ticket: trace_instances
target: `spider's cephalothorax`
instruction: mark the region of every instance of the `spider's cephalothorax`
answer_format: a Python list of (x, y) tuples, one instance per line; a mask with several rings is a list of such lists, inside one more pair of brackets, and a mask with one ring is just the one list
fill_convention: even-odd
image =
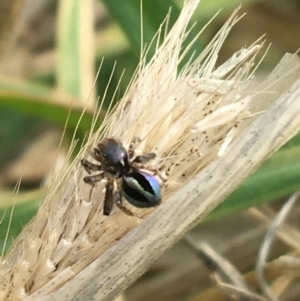
[[(109, 215), (115, 202), (119, 208), (129, 215), (134, 215), (132, 212), (122, 205), (122, 194), (126, 198), (128, 202), (137, 207), (145, 208), (159, 205), (161, 201), (160, 190), (160, 185), (156, 177), (144, 171), (142, 171), (138, 168), (147, 168), (144, 164), (156, 157), (155, 153), (150, 153), (133, 158), (136, 143), (141, 141), (137, 138), (133, 139), (127, 151), (120, 142), (113, 138), (106, 138), (98, 143), (97, 148), (94, 148), (92, 156), (96, 161), (100, 162), (100, 165), (94, 164), (85, 159), (80, 160), (82, 165), (89, 174), (93, 171), (100, 171), (100, 173), (92, 176), (88, 176), (84, 178), (85, 182), (93, 186), (99, 181), (105, 178), (107, 179), (103, 213), (105, 215)], [(115, 192), (114, 185), (115, 181), (117, 188)]]

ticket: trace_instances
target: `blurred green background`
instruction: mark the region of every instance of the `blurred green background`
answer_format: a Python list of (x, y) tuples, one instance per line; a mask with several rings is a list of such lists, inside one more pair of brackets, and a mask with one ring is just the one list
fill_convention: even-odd
[[(43, 185), (53, 168), (58, 168), (65, 159), (72, 137), (78, 138), (80, 146), (93, 121), (93, 113), (97, 105), (97, 98), (105, 98), (103, 111), (96, 123), (101, 125), (101, 117), (110, 104), (115, 104), (121, 98), (139, 61), (141, 46), (141, 9), (139, 0), (129, 0), (125, 1), (113, 0), (94, 1), (67, 0), (63, 1), (49, 0), (38, 1), (32, 0), (1, 0), (0, 5), (0, 88), (0, 216), (2, 220), (0, 230), (0, 248), (6, 250), (22, 228), (34, 214), (44, 195)], [(278, 62), (285, 52), (297, 52), (300, 45), (300, 2), (296, 0), (270, 0), (266, 1), (254, 0), (202, 0), (193, 18), (197, 23), (194, 29), (195, 34), (219, 11), (219, 13), (197, 41), (192, 51), (200, 53), (236, 7), (242, 4), (240, 15), (247, 13), (234, 28), (221, 50), (218, 64), (222, 63), (243, 46), (251, 44), (265, 33), (266, 45), (273, 44), (258, 71), (258, 78), (263, 78)], [(260, 205), (286, 196), (300, 188), (300, 136), (298, 135), (279, 151), (222, 204), (209, 218), (213, 220), (238, 212), (255, 205)], [(144, 0), (143, 5), (143, 39), (144, 45), (149, 43), (171, 7), (169, 27), (176, 21), (184, 1), (156, 0)], [(59, 150), (58, 150), (65, 125), (67, 130)], [(101, 70), (94, 86), (96, 73), (101, 64)], [(151, 58), (154, 51), (151, 47), (147, 59)], [(19, 194), (13, 193), (18, 186)], [(9, 234), (7, 231), (10, 222)]]

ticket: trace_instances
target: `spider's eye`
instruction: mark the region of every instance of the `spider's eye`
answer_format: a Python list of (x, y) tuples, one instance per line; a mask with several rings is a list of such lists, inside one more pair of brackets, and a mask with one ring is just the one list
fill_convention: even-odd
[(160, 185), (157, 179), (152, 175), (145, 172), (139, 171), (132, 171), (123, 177), (123, 182), (122, 187), (124, 196), (128, 202), (137, 207), (144, 208), (156, 206), (160, 204), (161, 200)]

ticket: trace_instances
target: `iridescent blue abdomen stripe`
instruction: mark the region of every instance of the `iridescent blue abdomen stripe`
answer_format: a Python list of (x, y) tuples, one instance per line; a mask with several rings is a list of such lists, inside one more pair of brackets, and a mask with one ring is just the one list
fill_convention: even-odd
[(123, 177), (123, 182), (122, 186), (123, 192), (124, 197), (126, 198), (128, 202), (137, 207), (145, 208), (148, 207), (152, 207), (160, 204), (161, 200), (160, 185), (156, 177), (152, 175), (142, 171), (133, 171), (124, 176)]

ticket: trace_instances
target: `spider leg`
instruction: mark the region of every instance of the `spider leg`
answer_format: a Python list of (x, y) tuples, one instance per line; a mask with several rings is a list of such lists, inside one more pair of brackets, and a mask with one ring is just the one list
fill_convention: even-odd
[(134, 155), (135, 151), (135, 148), (137, 144), (141, 142), (141, 139), (138, 137), (134, 137), (131, 142), (128, 149), (128, 153), (129, 159), (132, 159)]
[(151, 165), (145, 164), (139, 164), (138, 167), (138, 169), (143, 169), (148, 170), (154, 173), (154, 175), (156, 175), (160, 178), (162, 182), (166, 182), (167, 180), (158, 169), (157, 167)]
[(156, 154), (154, 153), (149, 153), (147, 154), (142, 155), (135, 157), (135, 159), (130, 163), (134, 164), (135, 163), (140, 164), (144, 164), (152, 160), (156, 157)]
[(122, 179), (120, 179), (116, 181), (117, 185), (117, 189), (115, 197), (116, 199), (116, 203), (117, 207), (127, 215), (132, 216), (133, 216), (137, 217), (141, 219), (141, 216), (138, 215), (134, 213), (123, 205), (122, 202)]
[(96, 182), (97, 182), (101, 181), (104, 177), (104, 173), (102, 172), (100, 173), (92, 176), (88, 176), (83, 178), (84, 182), (94, 187)]
[(114, 197), (113, 193), (114, 187), (114, 179), (112, 178), (107, 178), (106, 188), (104, 201), (103, 210), (103, 214), (109, 216), (113, 208), (114, 202)]
[(166, 182), (167, 180), (167, 179), (164, 175), (163, 177), (162, 173), (156, 168), (153, 169), (154, 174), (158, 176), (161, 180), (162, 182)]
[(85, 159), (82, 159), (81, 162), (82, 165), (89, 175), (91, 172), (92, 171), (100, 171), (101, 169), (101, 165), (98, 165), (94, 164), (89, 161)]
[(156, 154), (154, 153), (148, 153), (148, 154), (137, 156), (131, 163), (136, 167), (139, 169), (145, 169), (153, 172), (164, 182), (168, 181), (167, 180), (160, 172), (156, 167), (149, 165), (145, 164), (152, 160), (156, 157)]

